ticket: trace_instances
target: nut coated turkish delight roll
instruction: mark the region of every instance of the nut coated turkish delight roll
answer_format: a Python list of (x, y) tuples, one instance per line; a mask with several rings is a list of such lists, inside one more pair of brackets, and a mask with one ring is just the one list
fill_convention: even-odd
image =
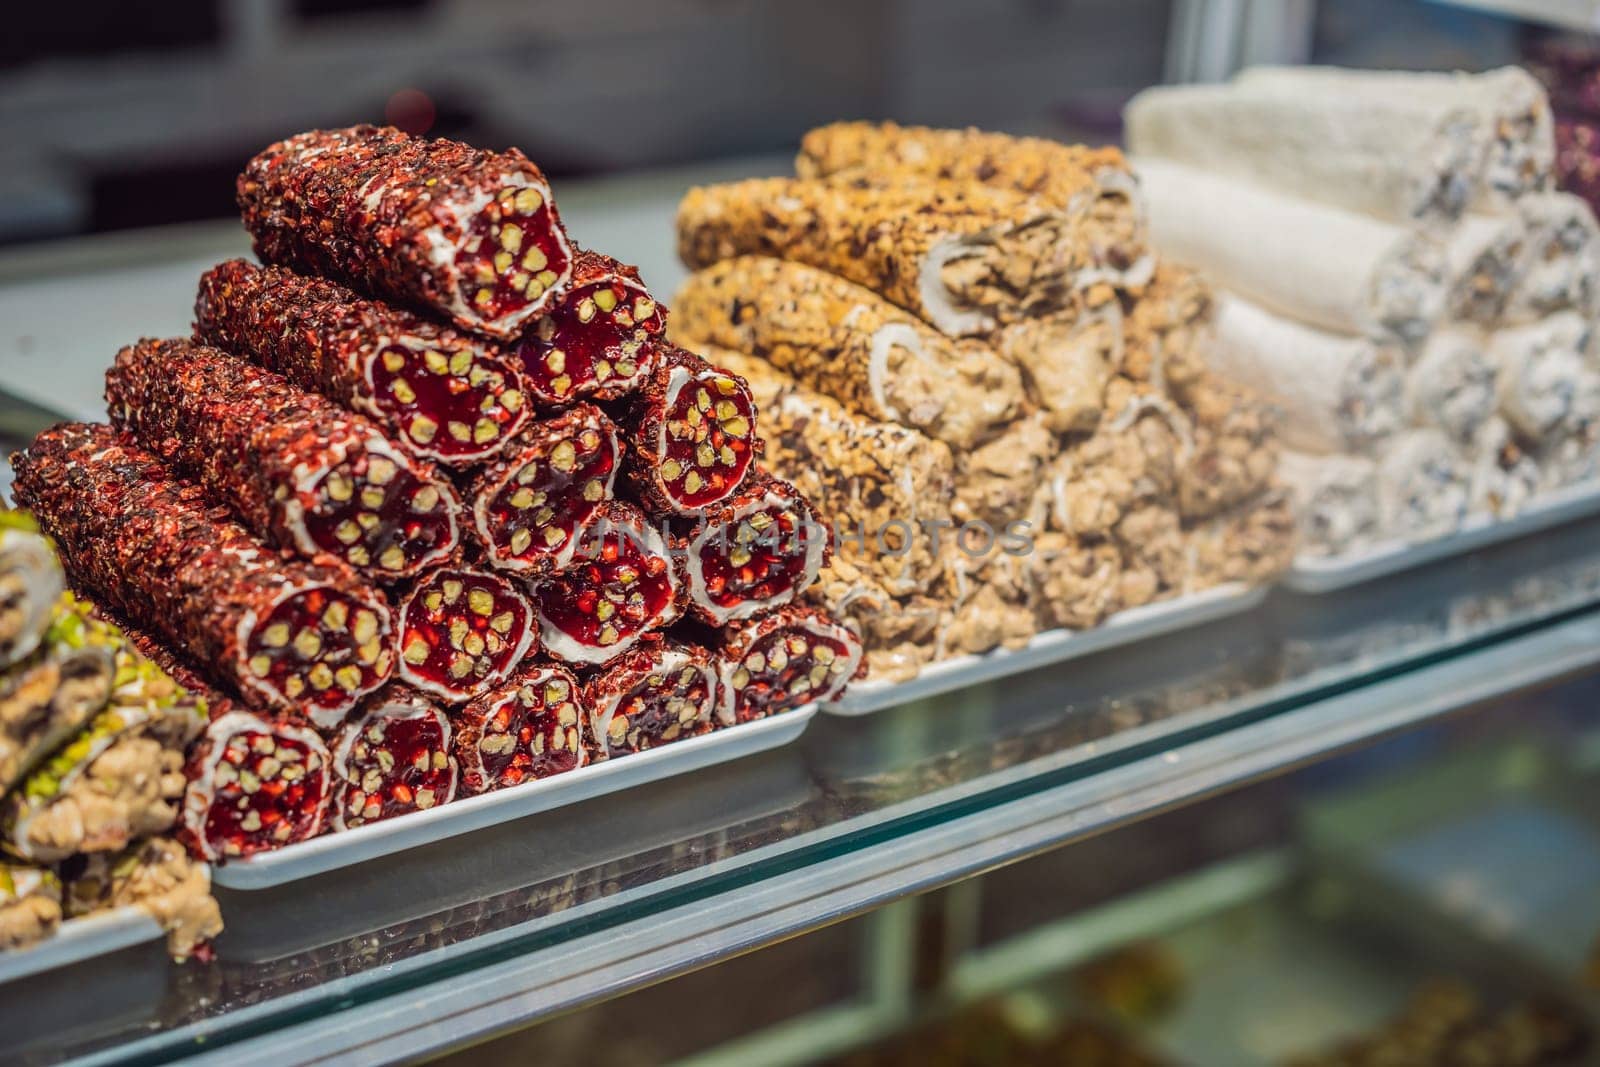
[(121, 350), (106, 377), (107, 402), (113, 421), (177, 471), (200, 482), (218, 500), (228, 503), (257, 535), (311, 558), (323, 552), (387, 581), (410, 576), (452, 555), (459, 541), (460, 500), (452, 484), (398, 450), (372, 422), (278, 376), (213, 348), (181, 340), (145, 340)]
[(57, 544), (69, 575), (122, 616), (164, 638), (237, 692), (275, 708), (301, 711), (328, 727), (336, 724), (361, 696), (384, 683), (393, 669), (389, 611), (380, 595), (342, 568), (278, 557), (236, 524), (219, 515), (200, 487), (179, 481), (170, 470), (107, 425), (63, 424), (41, 434), (26, 451), (14, 457), (17, 498), (28, 505)]
[(680, 204), (677, 219), (680, 259), (693, 270), (741, 255), (758, 254), (804, 263), (863, 285), (951, 336), (984, 335), (1002, 324), (1068, 307), (1079, 276), (1089, 266), (1089, 249), (1072, 214), (1025, 194), (970, 183), (889, 181), (882, 184), (772, 178), (691, 189)]
[(1558, 312), (1530, 325), (1503, 328), (1488, 337), (1488, 356), (1497, 368), (1500, 411), (1526, 439), (1536, 442), (1592, 414), (1577, 409), (1584, 379), (1591, 371), (1585, 364), (1594, 344), (1594, 334), (1588, 321), (1576, 311)]
[(1117, 148), (1068, 145), (1039, 138), (1017, 137), (971, 129), (939, 129), (883, 123), (843, 122), (816, 128), (805, 135), (794, 167), (801, 178), (830, 176), (853, 177), (885, 173), (959, 182), (974, 182), (1038, 197), (1065, 211), (1088, 211), (1083, 230), (1093, 256), (1092, 268), (1079, 279), (1080, 285), (1106, 280), (1119, 287), (1141, 287), (1149, 281), (1156, 257), (1149, 250), (1138, 183)]
[(415, 811), (424, 811), (454, 800), (458, 784), (458, 766), (452, 751), (452, 727), (447, 715), (423, 695), (397, 685), (375, 695), (361, 713), (349, 721), (331, 747), (332, 767), (337, 781), (331, 803), (333, 829), (341, 831)]
[(614, 399), (638, 388), (652, 370), (658, 356), (657, 345), (665, 326), (666, 312), (643, 285), (636, 268), (594, 251), (578, 251), (569, 285), (556, 303), (529, 328), (515, 348), (528, 387), (538, 399), (550, 404), (565, 404), (579, 398)]
[(277, 372), (304, 389), (316, 391), (376, 420), (411, 454), (455, 467), (472, 465), (498, 454), (521, 427), (529, 414), (521, 374), (497, 347), (379, 301), (363, 299), (338, 283), (232, 259), (207, 271), (201, 278), (195, 311), (197, 339)]
[(0, 669), (4, 669), (28, 656), (37, 648), (49, 625), (56, 602), (63, 588), (62, 571), (49, 544), (39, 533), (33, 520), (24, 513), (0, 507)]
[(1544, 473), (1536, 459), (1522, 448), (1507, 420), (1497, 417), (1484, 419), (1469, 447), (1472, 464), (1469, 493), (1469, 513), (1488, 514), (1502, 520), (1514, 517), (1542, 487)]
[(1523, 220), (1515, 213), (1495, 216), (1470, 215), (1460, 220), (1444, 244), (1449, 284), (1448, 311), (1451, 318), (1481, 325), (1493, 325), (1499, 321), (1513, 292), (1519, 285), (1527, 267), (1530, 234)]
[(1444, 431), (1459, 444), (1470, 445), (1484, 424), (1495, 415), (1498, 402), (1497, 385), (1498, 369), (1487, 353), (1482, 336), (1473, 330), (1450, 327), (1437, 330), (1428, 338), (1406, 373), (1406, 400), (1413, 425), (1434, 426)]
[(581, 403), (559, 415), (531, 423), (508, 453), (479, 473), (469, 488), (474, 526), (491, 565), (501, 569), (539, 575), (564, 568), (571, 560), (579, 530), (612, 493), (622, 458), (617, 428), (598, 407)]
[[(728, 349), (707, 349), (708, 358), (748, 379), (761, 407), (769, 464), (788, 473), (802, 496), (836, 525), (838, 553), (869, 572), (892, 595), (899, 596), (924, 591), (937, 574), (930, 538), (916, 536), (901, 540), (898, 533), (928, 526), (947, 528), (952, 524), (956, 464), (949, 447), (907, 427), (860, 417), (828, 397), (804, 387), (763, 360)], [(882, 535), (884, 551), (875, 542)]]
[(1471, 467), (1442, 431), (1432, 429), (1420, 429), (1403, 432), (1386, 446), (1377, 466), (1377, 488), (1380, 526), (1386, 535), (1414, 539), (1438, 537), (1455, 529), (1465, 515), (1469, 501)]
[(1290, 568), (1292, 564), (1297, 541), (1293, 509), (1287, 491), (1273, 488), (1252, 502), (1199, 524), (1190, 531), (1188, 591), (1198, 591), (1231, 582), (1266, 584)]
[[(1150, 214), (1153, 239), (1166, 257), (1205, 273), (1211, 281), (1284, 316), (1333, 332), (1388, 336), (1406, 342), (1420, 341), (1446, 309), (1449, 288), (1444, 248), (1426, 234), (1353, 212), (1281, 193), (1243, 180), (1201, 171), (1163, 160), (1137, 160)], [(1306, 248), (1318, 249), (1317, 256), (1304, 255)]]
[(724, 725), (759, 719), (812, 702), (838, 699), (849, 682), (866, 674), (861, 641), (850, 629), (820, 610), (792, 605), (764, 616), (738, 622), (724, 630), (714, 656), (719, 677), (718, 720)]
[(715, 367), (687, 350), (672, 348), (665, 353), (654, 374), (633, 400), (624, 437), (627, 456), (625, 471), (629, 485), (651, 510), (684, 515), (699, 514), (732, 496), (743, 482), (763, 444), (757, 432), (757, 408), (746, 383), (737, 376)]
[(1568, 193), (1544, 193), (1525, 196), (1515, 206), (1528, 230), (1528, 255), (1521, 281), (1510, 294), (1505, 310), (1508, 321), (1526, 323), (1549, 313), (1569, 309), (1592, 314), (1600, 303), (1600, 230), (1589, 202)]
[(674, 322), (678, 334), (762, 357), (809, 387), (833, 397), (868, 419), (905, 424), (960, 449), (994, 436), (1021, 413), (1025, 394), (1018, 370), (988, 350), (955, 342), (868, 290), (817, 268), (753, 255), (720, 262), (692, 275), (675, 299)]
[(444, 567), (429, 574), (409, 591), (398, 607), (398, 673), (403, 680), (450, 703), (460, 703), (508, 678), (536, 643), (533, 603), (518, 586), (498, 575), (464, 567)]
[(708, 651), (697, 646), (669, 641), (652, 641), (630, 651), (606, 669), (591, 676), (584, 685), (583, 700), (589, 714), (594, 737), (605, 759), (643, 751), (711, 730), (718, 699), (718, 676)]
[(790, 484), (758, 470), (737, 494), (698, 524), (686, 547), (686, 570), (689, 612), (704, 622), (718, 626), (787, 605), (815, 580), (831, 549), (831, 531), (820, 522), (808, 501)]
[(588, 748), (583, 735), (587, 728), (578, 682), (567, 669), (553, 664), (534, 664), (513, 682), (482, 694), (456, 714), (455, 752), (461, 769), (462, 790), (468, 794), (488, 792), (576, 769), (588, 761)]
[(38, 762), (78, 732), (104, 704), (110, 695), (115, 669), (112, 648), (106, 644), (87, 642), (79, 647), (65, 647), (52, 641), (48, 652), (42, 652), (0, 674), (0, 794), (12, 789)]
[(322, 832), (335, 782), (328, 749), (315, 731), (285, 719), (273, 719), (241, 709), (215, 717), (190, 752), (185, 771), (189, 783), (183, 801), (183, 836), (193, 853), (210, 862), (242, 857), (312, 838)]
[(1280, 456), (1279, 477), (1292, 496), (1302, 546), (1315, 555), (1337, 556), (1354, 550), (1379, 537), (1380, 521), (1377, 490), (1377, 466), (1372, 460), (1338, 454), (1318, 455), (1287, 451)]
[(185, 784), (182, 772), (185, 748), (204, 726), (211, 707), (205, 695), (186, 691), (156, 664), (142, 655), (114, 627), (80, 609), (70, 615), (77, 640), (84, 644), (98, 643), (113, 650), (114, 680), (104, 707), (69, 741), (50, 755), (8, 798), (3, 813), (4, 837), (10, 850), (32, 861), (53, 862), (79, 852), (118, 851), (136, 839), (171, 828)]
[(993, 338), (996, 350), (1021, 372), (1031, 402), (1043, 411), (1048, 427), (1057, 434), (1091, 430), (1100, 416), (1107, 381), (1125, 359), (1124, 318), (1121, 306), (1110, 287), (1101, 285), (1082, 293), (1071, 311), (1011, 324), (998, 331)]
[(237, 181), (237, 202), (262, 260), (331, 277), (374, 295), (451, 318), (460, 327), (495, 338), (512, 339), (553, 302), (571, 274), (573, 255), (543, 173), (516, 148), (500, 154), (454, 142), (410, 137), (396, 129), (361, 125), (340, 130), (310, 131), (273, 145), (252, 159)]
[(634, 646), (646, 632), (669, 624), (682, 614), (681, 582), (665, 539), (646, 516), (631, 505), (611, 500), (601, 505), (580, 532), (573, 561), (565, 570), (537, 582), (533, 588), (542, 646), (548, 654), (567, 663), (585, 665), (607, 663)]
[(1125, 305), (1121, 373), (1130, 379), (1151, 382), (1175, 391), (1186, 387), (1205, 371), (1214, 339), (1215, 306), (1211, 288), (1198, 273), (1163, 260), (1138, 298)]
[(1278, 460), (1279, 418), (1250, 388), (1207, 370), (1176, 393), (1184, 412), (1192, 418), (1196, 448), (1189, 463), (1179, 472), (1178, 511), (1187, 520), (1230, 509), (1269, 488)]
[(62, 885), (54, 871), (47, 868), (0, 861), (0, 952), (23, 948), (45, 939), (55, 932), (62, 918)]
[(73, 918), (128, 906), (140, 908), (158, 922), (166, 934), (168, 950), (176, 962), (183, 962), (224, 929), (219, 907), (211, 893), (210, 869), (192, 860), (175, 840), (155, 838), (140, 842), (119, 854), (98, 853), (62, 866), (69, 879), (66, 889), (67, 915)]

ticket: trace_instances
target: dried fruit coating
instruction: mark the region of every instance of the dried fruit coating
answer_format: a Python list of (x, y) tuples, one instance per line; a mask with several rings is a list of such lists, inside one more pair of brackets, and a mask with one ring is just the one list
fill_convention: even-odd
[(616, 426), (596, 406), (581, 404), (560, 415), (530, 424), (513, 450), (478, 474), (470, 490), (474, 525), (490, 564), (501, 569), (536, 575), (564, 568), (574, 556), (577, 530), (590, 520), (601, 503), (611, 498), (621, 458)]
[(521, 428), (530, 412), (520, 373), (498, 347), (382, 302), (364, 299), (334, 281), (300, 276), (289, 270), (230, 259), (201, 277), (196, 306), (196, 337), (281, 375), (302, 388), (320, 393), (374, 419), (410, 454), (456, 467), (473, 465), (499, 453)]
[(789, 603), (814, 582), (831, 549), (831, 532), (817, 520), (808, 502), (792, 485), (758, 471), (732, 499), (707, 520), (687, 545), (686, 570), (690, 611), (712, 626), (753, 616)]
[(398, 670), (404, 680), (451, 703), (461, 703), (508, 678), (535, 646), (534, 611), (530, 600), (519, 588), (503, 577), (468, 568), (448, 567), (433, 572), (411, 590), (399, 607)]
[(724, 725), (761, 718), (812, 702), (838, 699), (850, 681), (865, 674), (862, 643), (853, 632), (826, 613), (815, 609), (793, 606), (756, 619), (736, 623), (725, 630), (715, 659), (721, 684), (718, 717)]
[(335, 725), (360, 697), (385, 682), (393, 669), (390, 613), (382, 598), (345, 568), (278, 555), (220, 512), (200, 487), (180, 480), (170, 469), (108, 425), (62, 424), (46, 431), (14, 459), (17, 495), (54, 539), (74, 583), (134, 625), (173, 645), (222, 685), (270, 707), (307, 714), (325, 726)]
[(578, 682), (570, 672), (556, 665), (540, 664), (528, 670), (514, 682), (479, 696), (457, 715), (456, 753), (462, 770), (462, 789), (473, 794), (509, 787), (576, 769), (587, 763), (587, 746), (583, 737), (584, 715)]
[(413, 138), (397, 130), (363, 125), (337, 130), (307, 132), (271, 146), (251, 160), (237, 181), (237, 199), (261, 260), (333, 278), (360, 291), (453, 320), (464, 329), (501, 339), (515, 338), (551, 302), (570, 277), (573, 254), (542, 172), (519, 151), (489, 152), (451, 141)]
[(575, 557), (567, 569), (537, 583), (534, 589), (543, 647), (549, 654), (569, 664), (606, 663), (633, 646), (646, 632), (667, 625), (681, 614), (680, 595), (681, 583), (663, 536), (633, 506), (613, 501), (602, 505), (580, 535)]
[(452, 729), (447, 715), (421, 695), (399, 688), (374, 700), (369, 710), (346, 726), (332, 748), (333, 766), (338, 782), (332, 803), (334, 829), (341, 831), (415, 811), (425, 811), (454, 799), (458, 783), (458, 767), (452, 752)]
[(589, 679), (584, 688), (584, 701), (589, 709), (593, 731), (601, 752), (609, 758), (642, 751), (711, 730), (717, 699), (717, 678), (708, 653), (698, 646), (665, 641), (648, 643), (634, 650)]
[(667, 351), (655, 373), (633, 401), (632, 416), (626, 437), (629, 483), (648, 507), (670, 513), (697, 514), (731, 496), (741, 484), (762, 446), (756, 430), (756, 406), (744, 379), (714, 367), (692, 353), (676, 348)]
[(635, 268), (598, 253), (582, 250), (577, 255), (570, 284), (557, 303), (527, 331), (516, 350), (528, 387), (540, 400), (552, 404), (565, 404), (581, 398), (612, 400), (638, 388), (654, 368), (658, 355), (658, 343), (665, 327), (666, 311), (644, 287)]
[(112, 419), (171, 467), (204, 485), (216, 500), (227, 502), (250, 529), (263, 538), (311, 558), (324, 552), (381, 579), (405, 578), (451, 555), (459, 540), (460, 499), (450, 483), (396, 449), (370, 421), (265, 370), (213, 348), (182, 340), (145, 340), (121, 350), (106, 377), (106, 394)]
[(213, 720), (191, 753), (186, 769), (188, 781), (183, 813), (184, 836), (195, 854), (211, 863), (242, 857), (315, 837), (321, 832), (329, 804), (331, 784), (329, 751), (314, 731), (286, 721), (274, 721), (246, 711), (231, 711)]

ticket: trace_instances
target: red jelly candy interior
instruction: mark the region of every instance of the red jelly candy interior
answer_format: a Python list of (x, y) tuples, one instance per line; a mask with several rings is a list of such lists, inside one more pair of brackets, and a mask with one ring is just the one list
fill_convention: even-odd
[(492, 497), (481, 521), (497, 560), (519, 560), (531, 565), (541, 557), (558, 557), (567, 550), (577, 529), (590, 519), (598, 505), (609, 496), (618, 460), (616, 440), (608, 426), (589, 425), (570, 435), (544, 440), (518, 457), (523, 462)]
[(315, 502), (305, 512), (306, 532), (315, 546), (359, 568), (371, 569), (382, 575), (398, 577), (415, 573), (429, 562), (449, 553), (456, 541), (452, 512), (458, 507), (450, 487), (423, 479), (385, 455), (362, 451), (331, 468), (314, 487)]
[(852, 670), (851, 649), (843, 639), (820, 635), (802, 627), (779, 627), (754, 643), (727, 681), (734, 692), (737, 719), (742, 722), (799, 706), (827, 694), (847, 680), (846, 673)]
[(571, 258), (553, 225), (549, 203), (538, 188), (504, 188), (467, 224), (455, 262), (460, 274), (461, 296), (483, 320), (496, 320), (515, 313), (537, 301), (566, 274)]
[(501, 788), (575, 769), (584, 762), (579, 709), (571, 683), (565, 677), (549, 676), (530, 681), (499, 701), (485, 719), (481, 730), (472, 742), (476, 753), (468, 760), (476, 760), (482, 769), (482, 780), (471, 784), (480, 791)]
[(434, 457), (446, 463), (466, 462), (492, 454), (523, 425), (527, 414), (519, 376), (500, 360), (467, 346), (449, 350), (421, 350), (394, 343), (376, 354), (368, 369), (374, 400), (389, 425), (395, 428), (418, 454)]
[(808, 530), (795, 510), (773, 504), (707, 536), (698, 553), (705, 596), (716, 606), (731, 610), (747, 603), (768, 604), (791, 593), (805, 572)]
[(413, 713), (372, 715), (352, 728), (351, 735), (343, 739), (338, 754), (339, 772), (344, 780), (336, 797), (335, 819), (340, 828), (350, 828), (413, 811), (426, 810), (454, 798), (457, 770), (449, 749), (449, 729), (441, 713), (431, 709), (416, 709)]
[(624, 694), (607, 724), (605, 741), (610, 752), (644, 750), (701, 732), (707, 723), (712, 691), (708, 673), (697, 666), (687, 665), (652, 671)]
[(724, 499), (739, 486), (753, 458), (754, 405), (749, 394), (732, 378), (713, 370), (691, 377), (675, 395), (669, 398), (665, 421), (666, 446), (656, 475), (669, 498), (685, 509), (700, 508)]
[(506, 678), (526, 652), (532, 633), (531, 607), (526, 597), (507, 581), (496, 576), (466, 570), (446, 569), (434, 573), (409, 596), (401, 620), (401, 673), (411, 681), (448, 698), (463, 697)]
[(560, 305), (542, 317), (518, 348), (529, 387), (549, 402), (558, 403), (589, 395), (615, 397), (632, 390), (652, 368), (655, 355), (653, 341), (663, 332), (664, 320), (659, 307), (643, 288), (616, 277), (576, 288), (562, 298)]
[(643, 538), (620, 524), (601, 523), (584, 531), (575, 559), (566, 572), (541, 585), (541, 612), (546, 620), (585, 648), (606, 649), (661, 622), (676, 598), (669, 560), (646, 549)]
[(343, 593), (320, 587), (295, 593), (281, 601), (263, 620), (258, 621), (245, 643), (249, 674), (278, 697), (275, 703), (298, 707), (310, 706), (313, 718), (317, 709), (347, 709), (360, 694), (374, 689), (390, 676), (394, 655), (388, 647), (387, 622), (378, 613)]
[(220, 856), (238, 857), (277, 847), (312, 836), (319, 827), (329, 782), (322, 755), (291, 737), (247, 730), (229, 737), (213, 777), (214, 795), (204, 819), (204, 837)]

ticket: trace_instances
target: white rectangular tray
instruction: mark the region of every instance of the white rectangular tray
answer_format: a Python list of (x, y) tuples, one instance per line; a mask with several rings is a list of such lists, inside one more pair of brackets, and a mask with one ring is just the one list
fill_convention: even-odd
[(102, 913), (63, 922), (51, 938), (27, 947), (0, 952), (0, 985), (163, 937), (163, 932), (159, 924), (144, 911), (136, 907), (123, 907)]
[(1457, 530), (1437, 538), (1418, 542), (1392, 541), (1338, 557), (1300, 555), (1281, 583), (1300, 593), (1315, 594), (1335, 591), (1595, 514), (1600, 512), (1600, 486), (1592, 482), (1559, 490), (1535, 498), (1519, 514), (1503, 521), (1489, 515), (1470, 516)]
[(812, 704), (787, 712), (528, 783), (459, 800), (446, 805), (320, 837), (214, 867), (213, 883), (233, 890), (258, 890), (298, 880), (518, 818), (575, 803), (670, 776), (682, 774), (786, 744), (801, 735), (817, 709)]
[(1024, 648), (999, 649), (979, 655), (965, 655), (931, 664), (912, 679), (902, 682), (868, 680), (850, 687), (840, 700), (823, 705), (823, 710), (835, 715), (858, 716), (1075, 658), (1247, 611), (1263, 600), (1268, 588), (1229, 583), (1194, 594), (1151, 603), (1114, 614), (1094, 629), (1080, 631), (1057, 629), (1037, 633)]

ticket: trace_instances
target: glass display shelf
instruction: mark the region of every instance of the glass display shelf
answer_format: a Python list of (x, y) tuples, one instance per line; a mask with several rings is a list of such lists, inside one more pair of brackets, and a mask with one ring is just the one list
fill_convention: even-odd
[(9, 1055), (23, 1062), (147, 1063), (187, 1056), (231, 1062), (415, 1058), (739, 953), (1429, 718), (1585, 671), (1600, 659), (1600, 521), (1574, 525), (1331, 596), (1308, 598), (1277, 592), (1249, 615), (853, 720), (820, 716), (797, 744), (758, 757), (527, 819), (272, 891), (218, 893), (229, 925), (212, 964), (172, 967), (149, 945), (9, 988), (0, 1004)]

